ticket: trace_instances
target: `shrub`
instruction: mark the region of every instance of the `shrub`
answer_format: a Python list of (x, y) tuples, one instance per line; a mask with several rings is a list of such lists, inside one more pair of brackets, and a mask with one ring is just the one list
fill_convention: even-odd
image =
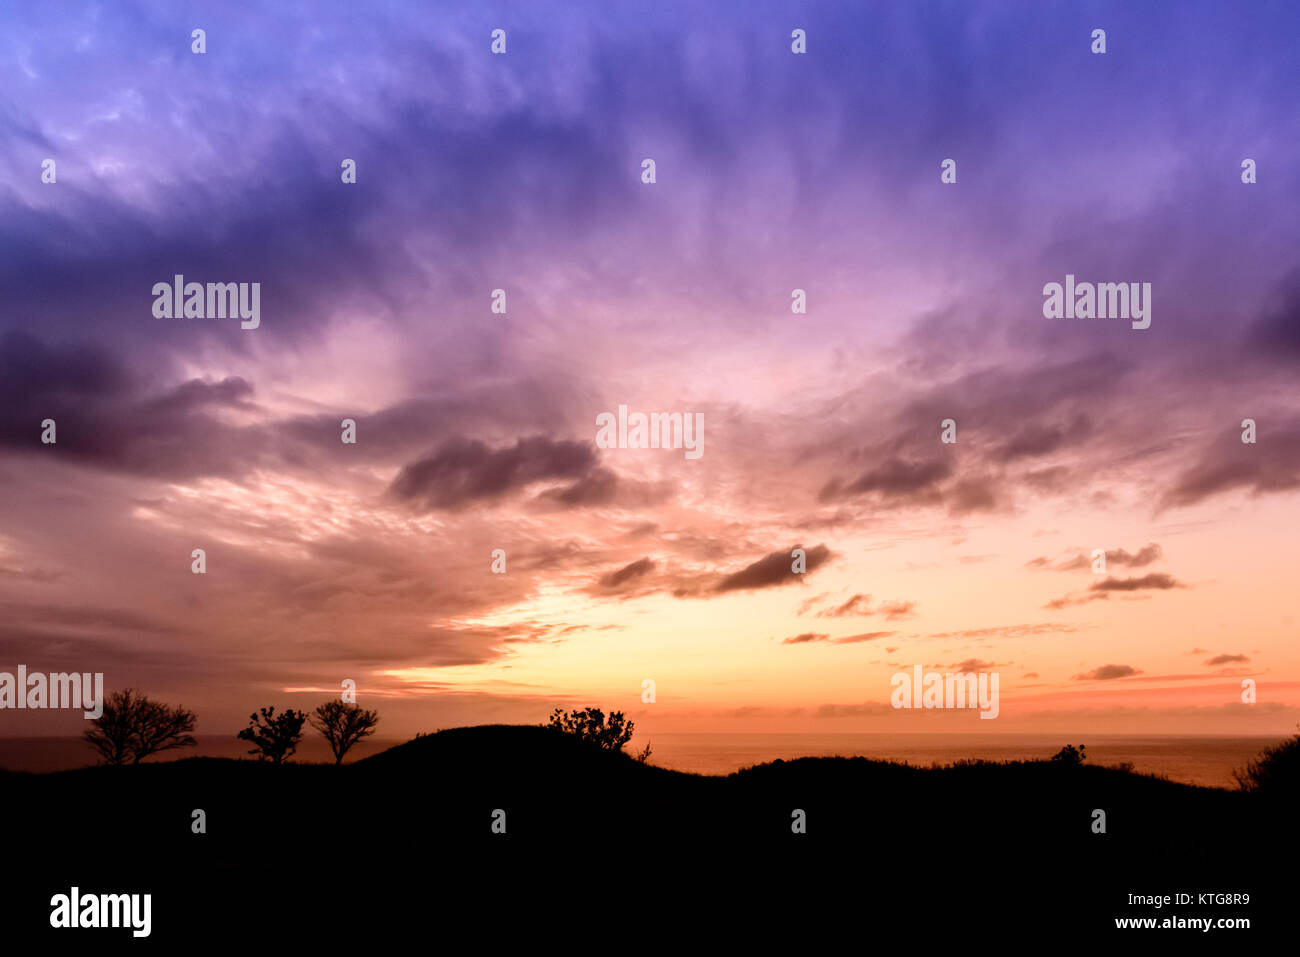
[(1300, 733), (1287, 740), (1264, 750), (1256, 759), (1251, 761), (1242, 769), (1234, 770), (1233, 774), (1240, 790), (1250, 793), (1293, 794), (1300, 792)]
[(1084, 750), (1085, 746), (1081, 744), (1077, 749), (1071, 745), (1066, 745), (1051, 758), (1052, 761), (1073, 766), (1081, 765), (1086, 759), (1086, 755)]
[(258, 713), (250, 714), (250, 726), (237, 734), (238, 739), (250, 741), (255, 746), (247, 752), (257, 756), (259, 760), (268, 760), (276, 764), (282, 764), (294, 753), (303, 733), (302, 729), (307, 717), (305, 712), (288, 709), (276, 717), (274, 706), (260, 708), (260, 718)]
[[(564, 733), (572, 735), (606, 750), (622, 751), (633, 736), (635, 725), (619, 711), (611, 712), (607, 718), (599, 708), (590, 707), (586, 709), (569, 712), (556, 708), (547, 722), (547, 726)], [(643, 763), (649, 758), (651, 750), (648, 744), (645, 749), (632, 757)]]

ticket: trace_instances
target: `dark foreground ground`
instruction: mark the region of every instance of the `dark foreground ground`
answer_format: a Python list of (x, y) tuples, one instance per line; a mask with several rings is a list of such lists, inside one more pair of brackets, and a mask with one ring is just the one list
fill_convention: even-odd
[[(363, 942), (367, 953), (418, 946), (421, 951), (701, 948), (794, 939), (808, 952), (882, 946), (888, 938), (934, 948), (1128, 937), (1135, 947), (1228, 947), (1269, 939), (1294, 940), (1300, 921), (1297, 893), (1297, 807), (1277, 800), (1179, 784), (1108, 768), (1032, 762), (919, 769), (863, 759), (819, 758), (762, 765), (722, 779), (647, 767), (541, 728), (496, 726), (443, 731), (343, 767), (200, 759), (34, 775), (0, 772), (0, 809), (4, 823), (0, 936), (7, 945), (37, 934), (68, 949), (185, 951), (190, 942), (245, 944), (258, 954), (274, 943), (298, 946)], [(49, 928), (50, 898), (75, 884), (85, 893), (152, 893), (152, 935), (134, 940), (128, 930)], [(1116, 917), (1250, 918), (1251, 929), (1115, 929)], [(1129, 904), (1129, 894), (1191, 897), (1157, 908)], [(1250, 894), (1249, 904), (1216, 903), (1200, 894)], [(193, 810), (206, 811), (207, 833), (192, 833)], [(806, 812), (807, 832), (791, 833), (793, 810)], [(1106, 813), (1106, 834), (1092, 833), (1093, 810)], [(505, 811), (505, 834), (491, 830), (496, 809)]]

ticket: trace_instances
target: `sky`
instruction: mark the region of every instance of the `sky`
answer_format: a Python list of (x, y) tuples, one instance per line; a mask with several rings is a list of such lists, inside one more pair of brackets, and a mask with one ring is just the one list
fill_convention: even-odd
[[(315, 707), (350, 679), (388, 737), (481, 722), (541, 722), (554, 707), (622, 709), (645, 731), (1290, 734), (1300, 720), (1294, 552), (1300, 509), (1300, 159), (1300, 8), (1293, 4), (543, 3), (3, 4), (0, 25), (0, 670), (103, 672), (108, 689), (131, 687), (197, 711), (199, 734), (233, 734), (258, 706)], [(1000, 715), (891, 708), (891, 675), (915, 667), (1000, 674)], [(260, 283), (260, 322), (155, 316), (153, 286), (180, 274), (188, 281)], [(1151, 283), (1149, 329), (1115, 319), (1045, 318), (1044, 286), (1077, 281)], [(701, 453), (598, 445), (597, 418), (619, 410), (703, 415)], [(79, 733), (79, 712), (0, 711), (0, 736)]]

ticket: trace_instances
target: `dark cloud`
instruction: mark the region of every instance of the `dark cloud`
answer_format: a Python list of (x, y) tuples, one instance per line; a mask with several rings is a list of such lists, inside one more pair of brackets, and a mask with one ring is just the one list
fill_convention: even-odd
[(1242, 654), (1222, 654), (1209, 659), (1204, 663), (1208, 666), (1214, 666), (1233, 663), (1247, 663), (1252, 659)]
[(1151, 543), (1134, 553), (1129, 553), (1123, 549), (1106, 552), (1106, 559), (1108, 564), (1125, 565), (1131, 567), (1142, 567), (1162, 557), (1162, 547), (1155, 543)]
[(99, 399), (117, 399), (135, 390), (139, 384), (121, 361), (101, 345), (91, 343), (47, 344), (24, 330), (13, 330), (0, 337), (0, 385), (6, 405), (26, 396), (35, 396), (46, 400), (56, 397)]
[(562, 488), (548, 490), (541, 495), (545, 499), (552, 499), (562, 505), (574, 507), (609, 504), (616, 500), (619, 487), (618, 477), (610, 470), (597, 467), (587, 475), (570, 485)]
[(839, 605), (832, 608), (820, 610), (816, 613), (816, 617), (829, 617), (864, 616), (872, 614), (870, 605), (871, 595), (859, 593), (854, 595)]
[(834, 478), (824, 485), (818, 495), (819, 501), (826, 502), (853, 497), (869, 493), (878, 493), (887, 499), (920, 502), (934, 501), (938, 499), (937, 485), (952, 474), (952, 465), (945, 461), (916, 462), (894, 459), (861, 473), (855, 480), (845, 484)]
[(1248, 337), (1249, 346), (1268, 359), (1292, 362), (1300, 361), (1300, 267), (1290, 270), (1274, 290), (1269, 300), (1265, 305), (1259, 318), (1250, 329)]
[(877, 608), (877, 613), (885, 615), (886, 620), (894, 620), (911, 617), (917, 604), (911, 601), (892, 601), (883, 603)]
[(799, 644), (823, 641), (827, 640), (830, 635), (823, 633), (804, 633), (782, 640), (782, 644)]
[(1043, 607), (1049, 610), (1060, 610), (1075, 605), (1084, 604), (1096, 600), (1104, 600), (1109, 598), (1109, 595), (1105, 593), (1100, 593), (1081, 597), (1069, 596), (1051, 600), (1045, 603)]
[(250, 400), (253, 393), (253, 386), (241, 377), (229, 377), (218, 382), (213, 382), (194, 379), (180, 385), (170, 392), (144, 403), (143, 410), (152, 415), (183, 414), (211, 406), (244, 409), (252, 408)]
[[(585, 442), (557, 440), (542, 436), (518, 439), (513, 446), (494, 450), (480, 440), (457, 437), (449, 440), (437, 451), (403, 467), (388, 489), (391, 496), (425, 510), (456, 509), (474, 503), (498, 499), (538, 482), (565, 479), (572, 480), (571, 491), (590, 481), (598, 469), (594, 446)], [(584, 494), (575, 492), (575, 501), (582, 502)]]
[(1102, 581), (1092, 584), (1089, 590), (1093, 592), (1130, 591), (1148, 590), (1152, 589), (1163, 590), (1188, 587), (1165, 573), (1151, 573), (1141, 577), (1123, 578), (1108, 577)]
[(876, 631), (848, 636), (832, 639), (832, 643), (839, 644), (847, 644), (867, 642), (890, 636), (896, 633), (892, 631)]
[[(888, 620), (894, 620), (911, 616), (916, 606), (916, 602), (906, 601), (887, 601), (874, 608), (871, 605), (871, 594), (857, 593), (846, 600), (834, 606), (817, 611), (814, 617), (829, 618), (881, 615)], [(800, 605), (797, 613), (803, 615), (815, 605), (826, 598), (826, 593), (807, 600)]]
[[(800, 574), (791, 571), (794, 560), (790, 553), (798, 546), (770, 553), (735, 572), (728, 573), (702, 572), (692, 567), (661, 566), (645, 557), (605, 575), (586, 589), (587, 593), (602, 597), (616, 597), (621, 600), (661, 592), (665, 592), (679, 599), (704, 599), (733, 592), (776, 587), (800, 582), (804, 577), (825, 565), (835, 555), (826, 545), (806, 549), (806, 573)], [(674, 545), (693, 551), (698, 543), (674, 541)]]
[(631, 581), (638, 579), (652, 572), (656, 566), (655, 562), (648, 557), (644, 557), (602, 577), (598, 583), (603, 587), (609, 589), (616, 589)]
[(949, 509), (953, 514), (960, 515), (975, 512), (992, 511), (1003, 507), (1000, 480), (995, 477), (988, 476), (966, 479), (956, 482), (947, 493), (946, 500)]
[(833, 638), (824, 633), (805, 633), (782, 640), (782, 644), (800, 644), (816, 642), (826, 642), (832, 644), (848, 644), (861, 643), (876, 640), (894, 634), (890, 631), (880, 631)]
[[(12, 332), (0, 339), (0, 445), (16, 450), (41, 453), (72, 463), (110, 471), (165, 477), (232, 474), (259, 462), (264, 445), (258, 431), (225, 424), (215, 413), (222, 408), (247, 408), (253, 389), (239, 376), (213, 381), (195, 379), (150, 393), (149, 382), (99, 345), (71, 344), (49, 345), (24, 332)], [(47, 446), (40, 443), (41, 422), (48, 418), (56, 422), (57, 442)]]
[(540, 503), (553, 503), (566, 508), (572, 508), (592, 506), (651, 507), (667, 501), (672, 495), (672, 484), (667, 482), (640, 482), (623, 479), (605, 467), (597, 467), (586, 476), (567, 486), (546, 490), (537, 498)]
[[(792, 551), (802, 546), (795, 545), (790, 548), (773, 552), (738, 571), (724, 576), (713, 586), (712, 591), (716, 593), (766, 588), (796, 583), (806, 576), (792, 572)], [(806, 550), (806, 574), (810, 574), (827, 563), (834, 555), (826, 545), (822, 544)]]
[(1023, 427), (995, 452), (995, 458), (1008, 463), (1017, 459), (1044, 455), (1055, 451), (1068, 444), (1076, 443), (1092, 433), (1092, 424), (1087, 415), (1079, 414), (1067, 425), (1053, 425), (1034, 423)]
[(1127, 677), (1141, 674), (1141, 671), (1128, 665), (1120, 665), (1109, 664), (1099, 667), (1090, 672), (1074, 675), (1072, 680), (1109, 680)]
[[(1159, 559), (1163, 554), (1161, 546), (1152, 542), (1135, 553), (1130, 553), (1124, 549), (1105, 550), (1106, 563), (1108, 567), (1112, 565), (1132, 567), (1143, 567)], [(1092, 565), (1092, 555), (1080, 552), (1070, 559), (1059, 563), (1052, 568), (1059, 571), (1090, 569)], [(1032, 567), (1040, 567), (1048, 563), (1048, 559), (1040, 558), (1026, 564)]]
[(1093, 583), (1084, 594), (1069, 594), (1044, 604), (1045, 608), (1057, 610), (1074, 605), (1080, 605), (1101, 600), (1108, 600), (1112, 593), (1136, 592), (1158, 590), (1183, 589), (1191, 587), (1165, 573), (1150, 573), (1141, 577), (1119, 578), (1109, 576), (1101, 581)]
[(1255, 444), (1242, 444), (1240, 429), (1229, 429), (1203, 454), (1199, 463), (1183, 471), (1172, 486), (1160, 499), (1159, 509), (1191, 506), (1217, 495), (1236, 490), (1245, 490), (1254, 495), (1292, 491), (1300, 487), (1300, 420), (1290, 419), (1280, 422), (1260, 418), (1257, 422), (1257, 440)]

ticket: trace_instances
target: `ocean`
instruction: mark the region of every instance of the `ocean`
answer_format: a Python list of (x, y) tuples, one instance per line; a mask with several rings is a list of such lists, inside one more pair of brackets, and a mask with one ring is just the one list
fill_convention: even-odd
[(1135, 771), (1166, 776), (1171, 780), (1211, 787), (1235, 787), (1232, 771), (1243, 766), (1265, 748), (1284, 741), (1284, 737), (1104, 736), (1077, 735), (1067, 740), (1062, 735), (1002, 734), (775, 734), (659, 734), (645, 737), (652, 746), (651, 764), (704, 774), (725, 774), (761, 762), (807, 756), (863, 756), (873, 759), (903, 761), (923, 768), (970, 758), (996, 761), (1048, 759), (1066, 744), (1085, 744), (1088, 764), (1112, 765), (1131, 761)]
[[(637, 736), (630, 750), (652, 744), (652, 765), (701, 774), (724, 775), (761, 762), (807, 756), (863, 756), (874, 759), (903, 761), (923, 767), (965, 759), (1016, 760), (1050, 758), (1063, 744), (1085, 744), (1088, 763), (1104, 765), (1132, 762), (1135, 771), (1166, 776), (1171, 780), (1211, 787), (1235, 787), (1232, 771), (1245, 765), (1265, 748), (1281, 742), (1282, 737), (1102, 736), (1077, 735), (1067, 741), (1060, 735), (995, 734), (983, 735), (921, 734), (752, 734), (666, 733)], [(40, 772), (78, 768), (94, 763), (96, 755), (78, 738), (0, 738), (0, 769)], [(150, 760), (197, 756), (245, 758), (247, 745), (231, 736), (199, 736), (197, 747), (170, 752)], [(325, 742), (313, 735), (302, 742), (294, 759), (307, 762), (333, 761)], [(368, 739), (348, 753), (349, 762), (402, 742), (400, 740)]]

